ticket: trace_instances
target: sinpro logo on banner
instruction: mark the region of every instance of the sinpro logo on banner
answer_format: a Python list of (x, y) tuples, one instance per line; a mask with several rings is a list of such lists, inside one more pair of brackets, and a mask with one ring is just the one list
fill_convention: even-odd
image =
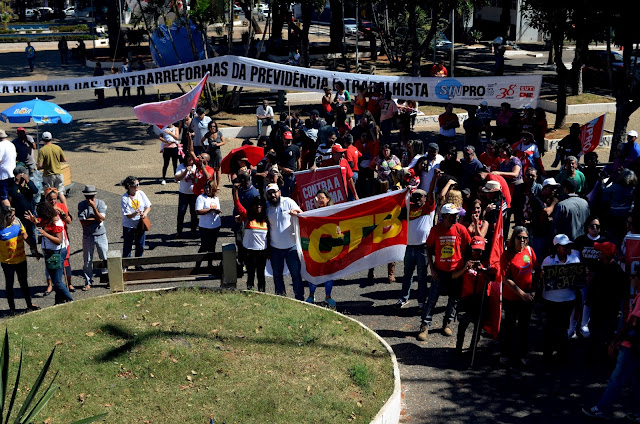
[(443, 80), (436, 85), (436, 96), (441, 99), (450, 100), (456, 97), (464, 97), (468, 96), (473, 97), (480, 97), (484, 96), (486, 91), (485, 86), (481, 85), (477, 86), (471, 85), (464, 85), (458, 80), (451, 78), (443, 79)]

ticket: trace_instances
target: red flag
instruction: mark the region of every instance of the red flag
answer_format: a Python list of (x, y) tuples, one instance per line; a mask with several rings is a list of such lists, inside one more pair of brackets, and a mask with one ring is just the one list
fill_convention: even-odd
[(160, 102), (143, 104), (134, 107), (134, 113), (141, 122), (153, 124), (161, 128), (165, 127), (184, 118), (196, 107), (202, 91), (209, 75), (208, 71), (203, 79), (189, 92), (178, 98)]
[(495, 339), (499, 336), (501, 319), (502, 285), (502, 277), (501, 260), (504, 250), (503, 223), (502, 207), (501, 212), (498, 217), (492, 242), (489, 260), (489, 266), (497, 270), (496, 276), (496, 280), (489, 283), (487, 291), (487, 295), (488, 303), (483, 324), (483, 329)]
[(582, 145), (582, 154), (595, 150), (599, 144), (602, 138), (604, 130), (605, 116), (607, 115), (603, 115), (581, 126), (581, 133), (580, 137)]

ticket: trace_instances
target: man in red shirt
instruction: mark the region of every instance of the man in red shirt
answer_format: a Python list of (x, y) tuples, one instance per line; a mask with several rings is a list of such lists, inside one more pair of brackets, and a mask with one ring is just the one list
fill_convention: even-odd
[(448, 76), (448, 72), (445, 66), (444, 65), (444, 60), (440, 59), (437, 63), (433, 65), (430, 71), (430, 76), (433, 77), (439, 77), (443, 78)]
[(459, 209), (449, 202), (441, 207), (442, 222), (433, 227), (427, 239), (427, 256), (431, 270), (432, 280), (429, 296), (422, 313), (420, 331), (417, 336), (418, 340), (425, 341), (432, 323), (432, 312), (438, 300), (441, 286), (448, 292), (448, 301), (443, 322), (443, 333), (447, 336), (454, 335), (448, 324), (455, 318), (457, 301), (460, 294), (460, 279), (454, 279), (452, 274), (465, 266), (463, 255), (465, 250), (471, 241), (470, 235), (465, 227), (457, 222)]

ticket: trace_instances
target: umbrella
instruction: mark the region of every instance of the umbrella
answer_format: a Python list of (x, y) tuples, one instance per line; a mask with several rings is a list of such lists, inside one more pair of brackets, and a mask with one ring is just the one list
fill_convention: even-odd
[(65, 110), (56, 104), (35, 98), (35, 99), (19, 103), (7, 109), (0, 113), (0, 117), (4, 122), (15, 123), (28, 123), (32, 118), (37, 126), (41, 123), (56, 123), (61, 122), (65, 124), (72, 122), (72, 116)]
[(245, 145), (234, 149), (227, 155), (222, 159), (221, 166), (221, 172), (227, 174), (231, 174), (231, 164), (233, 161), (243, 157), (247, 158), (249, 163), (253, 166), (255, 166), (263, 159), (265, 155), (264, 148), (250, 145)]

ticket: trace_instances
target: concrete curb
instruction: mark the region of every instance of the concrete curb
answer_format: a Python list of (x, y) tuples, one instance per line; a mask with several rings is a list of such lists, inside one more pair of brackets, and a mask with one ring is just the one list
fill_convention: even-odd
[[(548, 151), (553, 151), (557, 150), (558, 144), (561, 139), (545, 139), (545, 149)], [(612, 143), (612, 135), (603, 135), (602, 139), (597, 148), (610, 148)]]
[[(401, 385), (400, 372), (396, 356), (390, 345), (380, 336), (374, 331), (359, 321), (336, 311), (332, 311), (321, 306), (290, 298), (268, 293), (244, 290), (238, 290), (234, 288), (218, 287), (207, 287), (203, 289), (215, 291), (224, 291), (228, 290), (247, 291), (259, 295), (264, 295), (276, 297), (290, 301), (298, 302), (306, 306), (311, 306), (332, 312), (343, 318), (354, 322), (373, 335), (376, 339), (380, 341), (389, 354), (393, 365), (393, 370), (394, 390), (389, 398), (370, 423), (371, 424), (398, 424), (402, 407)], [(117, 293), (111, 293), (104, 296), (131, 294), (145, 292), (154, 292), (176, 290), (185, 286), (171, 286), (164, 288), (144, 289), (128, 291)], [(53, 305), (55, 307), (60, 307), (68, 304)]]
[[(616, 102), (612, 103), (596, 103), (577, 105), (566, 105), (566, 114), (569, 115), (589, 113), (597, 113), (616, 112)], [(557, 112), (557, 103), (542, 99), (538, 99), (538, 106), (544, 110), (556, 114)]]

